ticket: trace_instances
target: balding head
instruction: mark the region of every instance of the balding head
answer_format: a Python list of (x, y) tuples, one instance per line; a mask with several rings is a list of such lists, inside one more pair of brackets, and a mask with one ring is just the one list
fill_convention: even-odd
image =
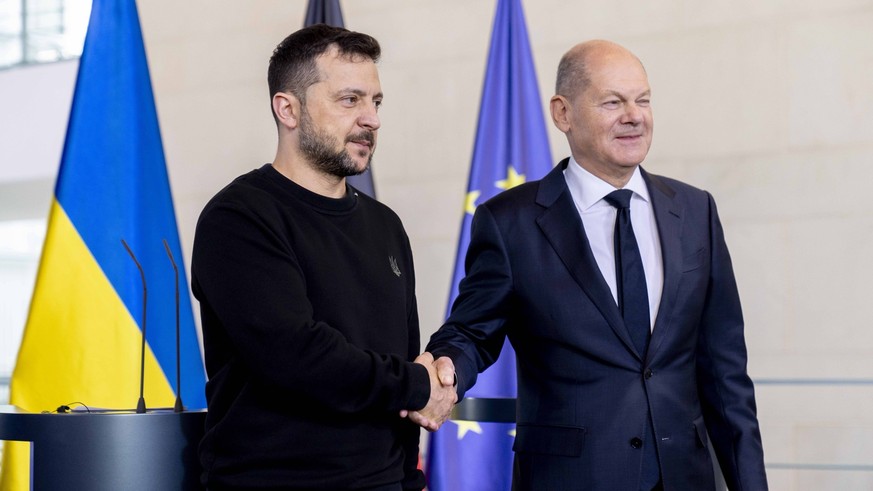
[(558, 68), (556, 83), (556, 94), (572, 99), (585, 90), (591, 81), (591, 70), (598, 68), (603, 64), (618, 58), (631, 58), (635, 60), (642, 66), (642, 64), (634, 54), (620, 45), (610, 41), (602, 40), (592, 40), (575, 45), (561, 58)]

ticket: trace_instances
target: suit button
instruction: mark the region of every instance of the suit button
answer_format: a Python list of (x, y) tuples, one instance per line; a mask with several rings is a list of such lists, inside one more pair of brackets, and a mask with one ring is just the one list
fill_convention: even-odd
[(653, 371), (650, 369), (646, 369), (644, 373), (644, 377), (646, 380), (650, 379), (653, 375)]
[(630, 440), (630, 444), (633, 448), (638, 449), (642, 448), (643, 442), (640, 438), (634, 438)]

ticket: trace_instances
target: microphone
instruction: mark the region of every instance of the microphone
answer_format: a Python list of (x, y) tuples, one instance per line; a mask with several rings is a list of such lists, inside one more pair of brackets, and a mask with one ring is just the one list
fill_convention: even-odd
[(124, 239), (122, 237), (121, 242), (133, 260), (141, 275), (143, 290), (143, 302), (142, 325), (141, 357), (140, 362), (140, 378), (139, 399), (137, 404), (136, 413), (146, 413), (146, 406), (144, 398), (144, 365), (146, 337), (146, 319), (147, 293), (145, 273), (142, 267), (132, 251)]
[(175, 290), (176, 338), (176, 380), (177, 394), (173, 412), (179, 413), (184, 411), (181, 395), (182, 386), (181, 385), (180, 365), (181, 361), (180, 350), (180, 308), (179, 285), (179, 273), (170, 248), (166, 239), (162, 239), (165, 247), (166, 251), (175, 273)]

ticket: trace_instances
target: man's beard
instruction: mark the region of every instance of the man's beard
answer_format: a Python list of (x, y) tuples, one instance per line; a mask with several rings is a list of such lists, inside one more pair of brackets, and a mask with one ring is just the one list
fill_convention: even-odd
[[(345, 139), (344, 144), (354, 140), (361, 141), (366, 141), (370, 143), (370, 151), (366, 166), (362, 169), (358, 169), (355, 162), (343, 145), (336, 151), (337, 143), (336, 138), (321, 131), (316, 127), (305, 108), (302, 113), (300, 124), (300, 150), (312, 163), (316, 168), (328, 174), (342, 178), (360, 174), (369, 169), (373, 155), (375, 137), (372, 131), (364, 130)], [(362, 149), (361, 156), (366, 155)]]

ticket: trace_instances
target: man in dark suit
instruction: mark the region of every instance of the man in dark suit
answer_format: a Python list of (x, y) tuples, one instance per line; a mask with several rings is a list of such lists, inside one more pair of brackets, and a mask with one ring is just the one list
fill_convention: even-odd
[(459, 397), (475, 383), (478, 374), (494, 362), (507, 336), (517, 353), (518, 394), (514, 488), (524, 490), (704, 490), (716, 487), (708, 446), (711, 441), (730, 490), (767, 490), (753, 385), (748, 375), (743, 320), (734, 274), (713, 199), (708, 193), (671, 179), (649, 174), (640, 167), (649, 149), (653, 130), (648, 79), (641, 62), (630, 51), (607, 41), (590, 41), (573, 47), (561, 60), (551, 110), (554, 123), (567, 137), (572, 156), (564, 160), (542, 180), (521, 185), (480, 205), (475, 212), (464, 280), (448, 321), (432, 338), (426, 350), (435, 355), (441, 378), (456, 368)]

